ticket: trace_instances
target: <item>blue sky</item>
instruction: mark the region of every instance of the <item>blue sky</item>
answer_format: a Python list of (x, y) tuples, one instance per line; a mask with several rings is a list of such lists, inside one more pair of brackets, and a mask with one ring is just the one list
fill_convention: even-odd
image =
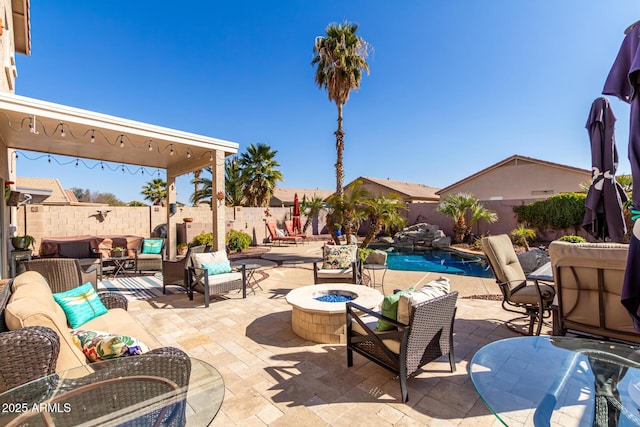
[[(345, 148), (345, 183), (363, 175), (444, 187), (516, 153), (590, 170), (589, 138), (584, 127), (592, 101), (598, 97), (622, 41), (624, 28), (640, 18), (640, 5), (631, 0), (608, 2), (569, 0), (514, 0), (393, 2), (373, 0), (190, 2), (188, 6), (171, 1), (124, 1), (90, 2), (60, 0), (31, 2), (32, 56), (17, 55), (17, 94), (240, 143), (240, 153), (251, 143), (265, 143), (275, 149), (285, 180), (281, 187), (334, 189), (336, 107), (314, 83), (314, 68), (310, 65), (314, 38), (323, 34), (327, 24), (346, 20), (360, 24), (358, 33), (375, 48), (369, 59), (371, 74), (363, 78), (359, 92), (353, 92), (344, 110)], [(122, 201), (141, 200), (140, 189), (151, 177), (67, 166), (19, 157), (18, 176), (59, 178), (65, 188), (77, 187), (116, 194)], [(617, 117), (616, 136), (621, 161), (618, 173), (630, 173), (627, 152), (629, 106), (611, 98), (613, 110)], [(187, 202), (191, 191), (190, 176), (178, 181), (178, 201)]]

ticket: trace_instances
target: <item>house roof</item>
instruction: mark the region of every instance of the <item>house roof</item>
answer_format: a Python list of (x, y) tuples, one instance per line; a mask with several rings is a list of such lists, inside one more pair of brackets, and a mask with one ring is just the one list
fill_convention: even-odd
[(331, 190), (310, 189), (298, 188), (284, 188), (276, 187), (270, 203), (271, 206), (279, 206), (283, 205), (286, 206), (293, 205), (295, 193), (298, 195), (300, 203), (306, 194), (307, 200), (317, 196), (324, 200), (334, 192)]
[(15, 51), (29, 56), (31, 52), (30, 18), (30, 0), (11, 0), (13, 26)]
[(359, 180), (372, 182), (373, 183), (387, 188), (405, 198), (438, 201), (439, 197), (437, 193), (438, 188), (428, 186), (423, 184), (398, 181), (387, 179), (368, 177), (360, 177), (351, 182)]
[(16, 190), (23, 194), (30, 194), (33, 198), (32, 203), (51, 204), (59, 205), (63, 204), (67, 205), (71, 202), (58, 179), (52, 178), (40, 178), (18, 177), (16, 179)]
[(591, 171), (589, 170), (566, 165), (552, 162), (524, 156), (516, 154), (477, 172), (444, 188), (440, 189), (436, 194), (441, 194), (449, 191), (457, 186), (475, 179), (480, 176), (488, 173), (496, 169), (512, 162), (534, 163), (542, 165), (576, 172), (591, 175)]

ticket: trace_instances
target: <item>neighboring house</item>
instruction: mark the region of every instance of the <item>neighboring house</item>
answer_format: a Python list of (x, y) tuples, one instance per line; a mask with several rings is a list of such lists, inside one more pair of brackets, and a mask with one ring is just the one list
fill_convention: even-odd
[(523, 201), (547, 198), (552, 195), (567, 192), (582, 191), (580, 185), (591, 181), (591, 171), (570, 166), (518, 155), (514, 155), (501, 161), (444, 188), (437, 192), (441, 199), (456, 193), (472, 193), (479, 201), (502, 200), (516, 200)]
[(95, 203), (79, 202), (74, 192), (68, 189), (64, 189), (58, 179), (52, 178), (38, 178), (16, 177), (16, 191), (20, 192), (21, 196), (20, 200), (25, 200), (26, 193), (31, 196), (30, 204), (38, 204), (54, 206), (75, 205), (89, 205), (104, 206), (104, 203)]
[(282, 188), (276, 187), (273, 195), (269, 203), (269, 207), (284, 207), (293, 206), (295, 194), (297, 194), (301, 204), (304, 196), (309, 200), (316, 196), (317, 196), (324, 200), (334, 192), (330, 190), (309, 189), (293, 188)]
[(440, 198), (437, 193), (438, 188), (427, 186), (423, 184), (405, 182), (379, 178), (367, 177), (359, 177), (348, 184), (345, 188), (360, 180), (362, 184), (362, 188), (373, 196), (388, 196), (394, 194), (400, 197), (403, 202), (408, 203), (438, 202)]

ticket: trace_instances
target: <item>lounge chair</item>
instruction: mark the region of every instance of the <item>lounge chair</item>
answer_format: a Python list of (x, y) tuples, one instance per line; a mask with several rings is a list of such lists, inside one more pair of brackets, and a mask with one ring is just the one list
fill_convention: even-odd
[(287, 236), (297, 236), (302, 238), (304, 243), (304, 241), (308, 238), (312, 236), (300, 233), (296, 233), (293, 226), (293, 221), (291, 220), (285, 220), (284, 223), (286, 231)]
[(357, 284), (361, 283), (361, 269), (356, 245), (324, 245), (323, 250), (323, 261), (313, 263), (314, 279), (314, 284), (325, 283), (350, 283)]
[(282, 242), (292, 242), (296, 244), (296, 246), (298, 242), (303, 242), (303, 238), (299, 236), (287, 236), (282, 233), (282, 235), (278, 235), (276, 223), (270, 222), (271, 223), (266, 223), (266, 225), (270, 235), (271, 242), (278, 242), (279, 245)]
[(140, 274), (143, 270), (147, 271), (151, 270), (162, 271), (162, 262), (165, 257), (165, 239), (161, 238), (151, 238), (147, 239), (140, 240), (140, 246), (135, 249), (135, 269)]
[(189, 248), (185, 257), (175, 260), (163, 260), (162, 263), (163, 285), (163, 294), (166, 294), (166, 285), (174, 285), (184, 287), (189, 293), (188, 280), (188, 275), (187, 268), (192, 265), (192, 254), (206, 252), (207, 248), (204, 244), (201, 246), (195, 246)]

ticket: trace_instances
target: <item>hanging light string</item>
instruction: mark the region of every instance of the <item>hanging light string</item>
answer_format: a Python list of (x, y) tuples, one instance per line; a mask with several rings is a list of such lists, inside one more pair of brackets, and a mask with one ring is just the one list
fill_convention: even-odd
[[(192, 148), (187, 145), (168, 143), (162, 147), (159, 143), (151, 138), (146, 139), (141, 142), (137, 142), (126, 134), (122, 133), (111, 139), (99, 129), (95, 128), (88, 129), (81, 135), (76, 135), (69, 124), (61, 121), (57, 123), (53, 129), (47, 129), (44, 122), (40, 120), (34, 115), (30, 115), (17, 122), (12, 121), (10, 116), (5, 111), (0, 111), (1, 114), (7, 119), (8, 127), (17, 132), (30, 132), (37, 135), (43, 134), (48, 137), (67, 138), (79, 141), (84, 140), (92, 144), (98, 142), (103, 142), (111, 146), (123, 148), (128, 147), (150, 151), (156, 151), (161, 154), (165, 153), (172, 156), (183, 156), (190, 160), (193, 154)], [(209, 150), (200, 155), (198, 159), (208, 156), (210, 160), (213, 158), (213, 151)]]
[(55, 156), (50, 154), (38, 154), (31, 157), (26, 153), (22, 151), (14, 151), (16, 161), (19, 159), (24, 159), (32, 161), (37, 161), (46, 158), (48, 164), (54, 163), (60, 166), (66, 166), (71, 165), (77, 168), (77, 167), (82, 166), (90, 170), (93, 170), (99, 167), (102, 171), (106, 170), (113, 172), (119, 171), (131, 175), (137, 175), (139, 172), (142, 176), (147, 175), (152, 176), (156, 173), (158, 177), (161, 177), (161, 169), (151, 169), (143, 167), (144, 166), (133, 167), (129, 165), (112, 163), (103, 161), (99, 161), (92, 163), (80, 158), (69, 158), (65, 155), (64, 157), (70, 160), (61, 160)]

